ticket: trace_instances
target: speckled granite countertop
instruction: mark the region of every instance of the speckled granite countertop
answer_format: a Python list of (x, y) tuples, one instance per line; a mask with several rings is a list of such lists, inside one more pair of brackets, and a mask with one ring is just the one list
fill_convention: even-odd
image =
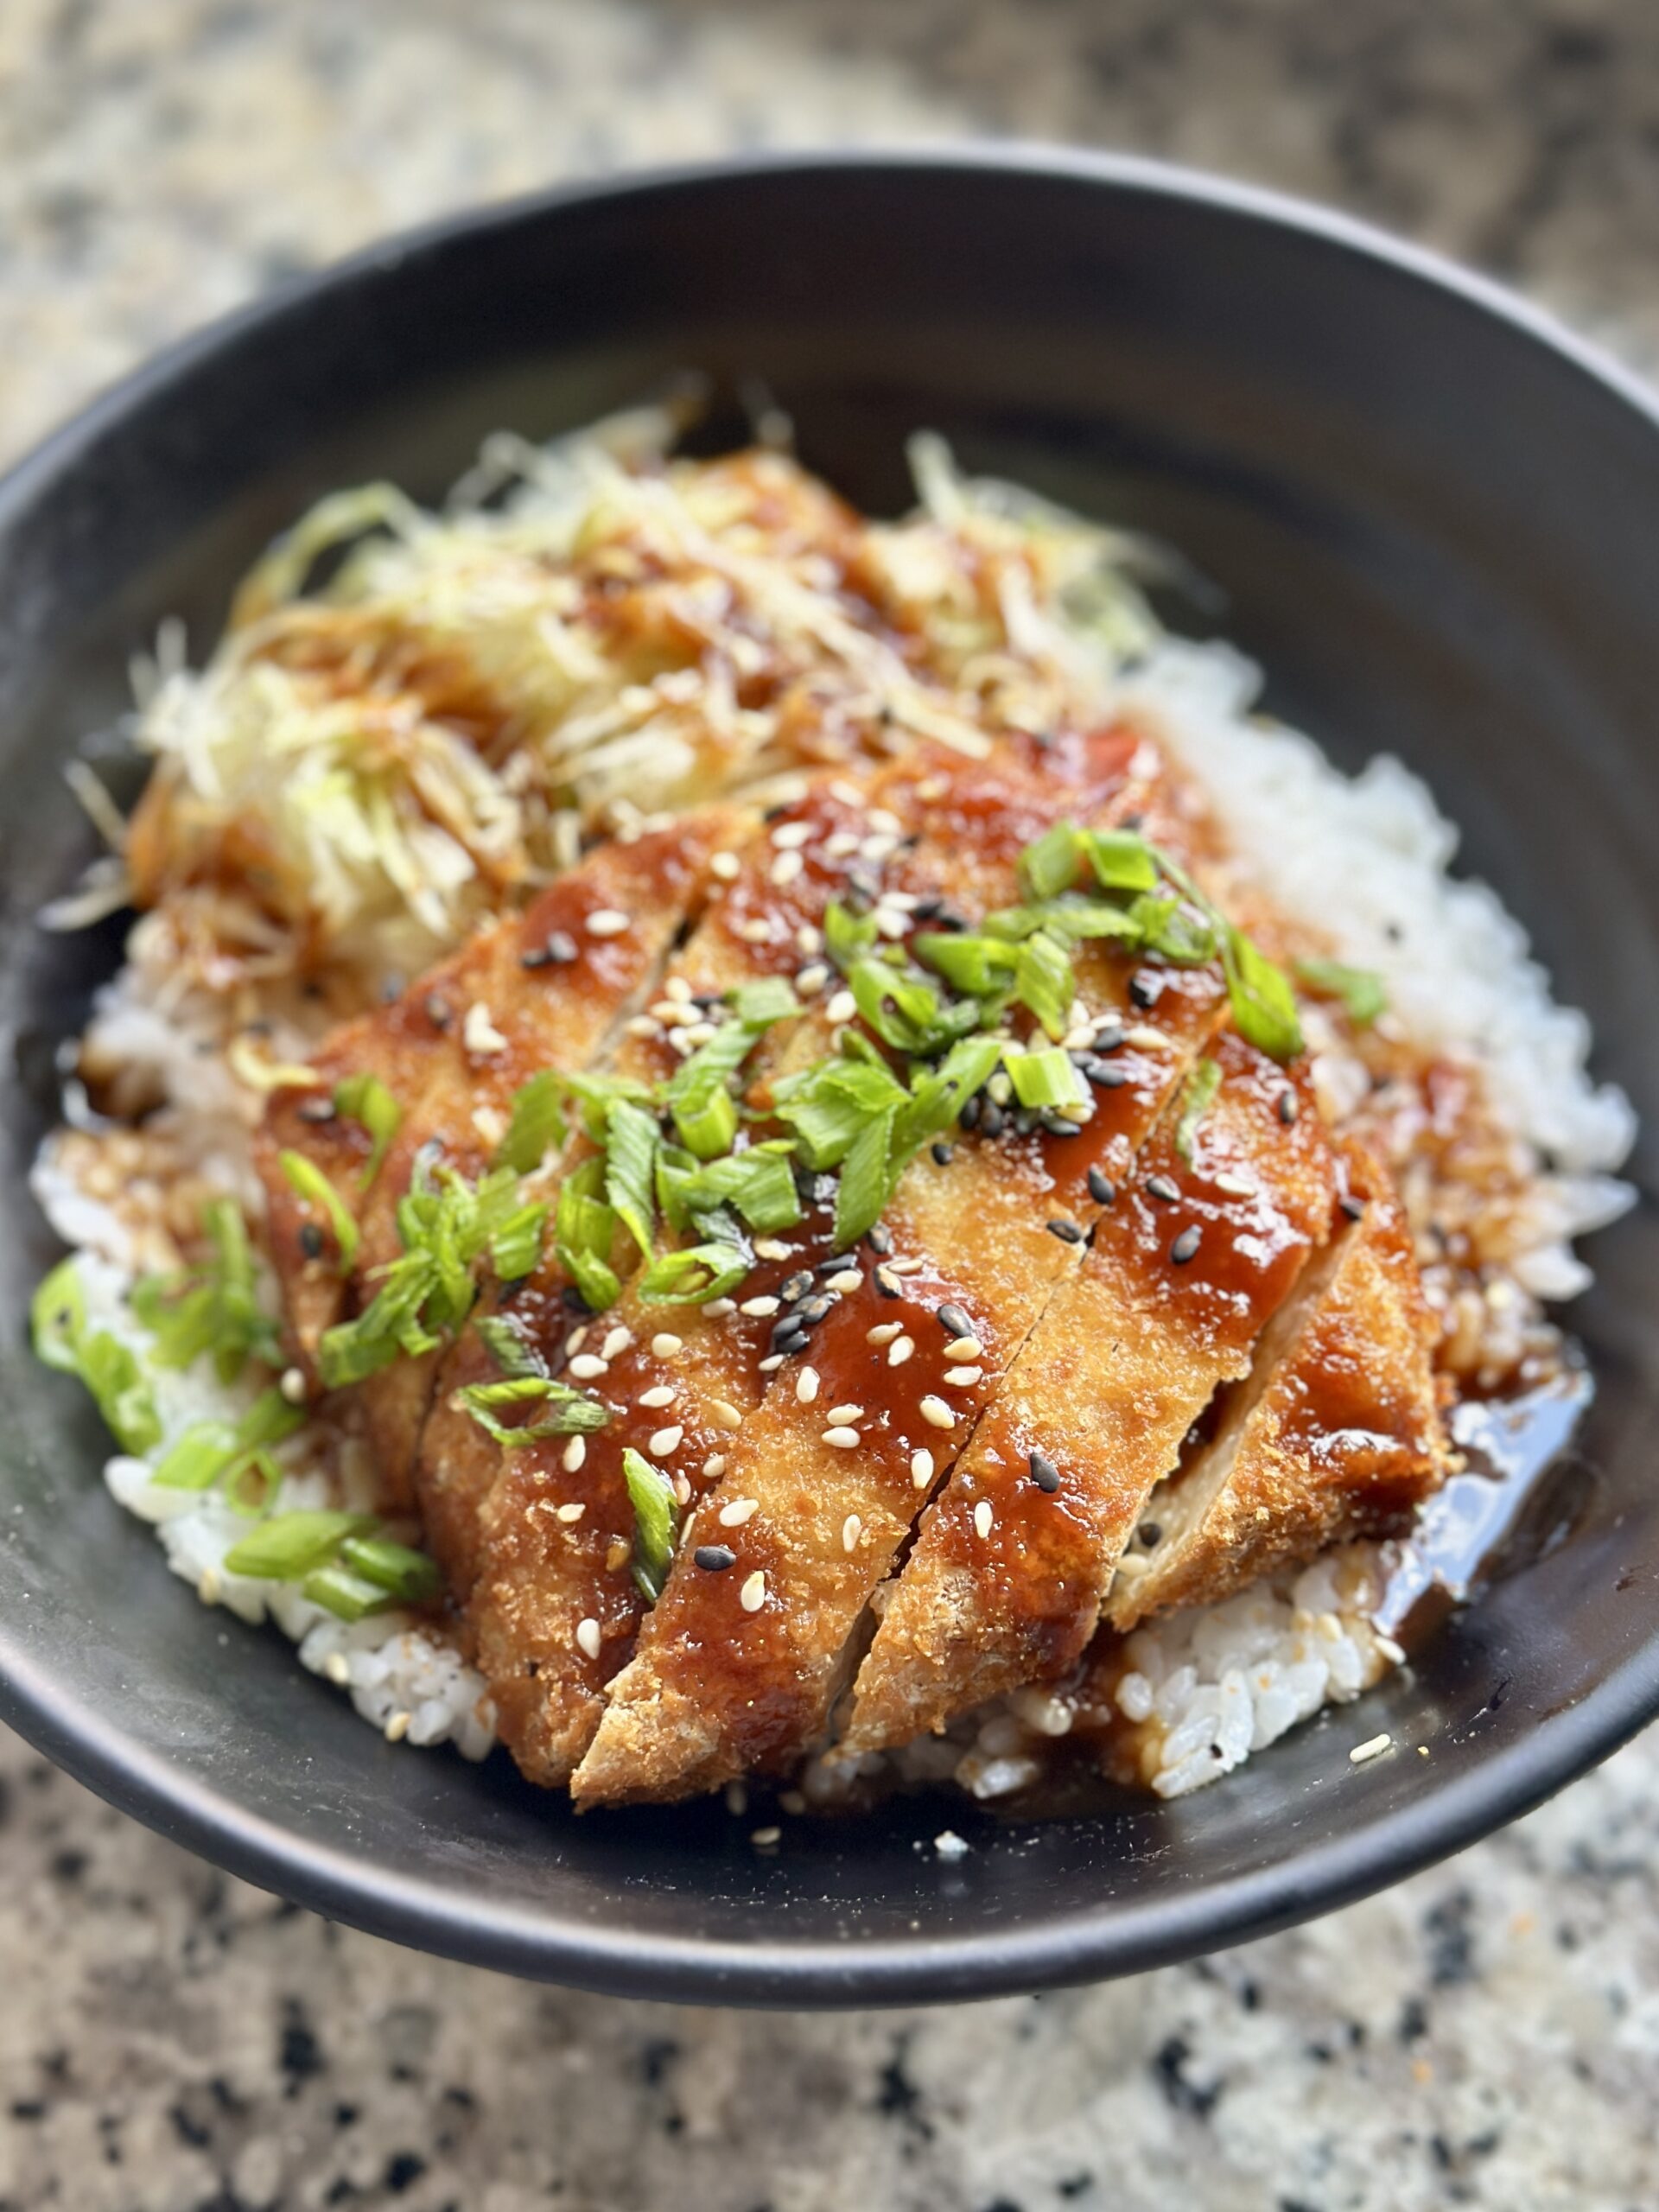
[[(1408, 2212), (1453, 2202), (1516, 2212), (1644, 2212), (1659, 2202), (1659, 1735), (1651, 1734), (1530, 1821), (1389, 1895), (1305, 1930), (1127, 1986), (950, 2012), (783, 2019), (639, 2005), (519, 1987), (331, 1927), (225, 1878), (105, 1808), (10, 1738), (0, 1738), (0, 2212), (300, 2212), (338, 2204), (418, 2212), (627, 2212), (671, 2203), (684, 2212), (1047, 2212), (1056, 2209)], [(747, 146), (995, 130), (1131, 146), (1225, 168), (1344, 203), (1502, 271), (1639, 361), (1659, 364), (1659, 9), (1633, 0), (357, 0), (352, 7), (214, 0), (0, 0), (0, 452), (15, 453), (80, 397), (167, 338), (285, 272), (433, 212), (568, 174)]]

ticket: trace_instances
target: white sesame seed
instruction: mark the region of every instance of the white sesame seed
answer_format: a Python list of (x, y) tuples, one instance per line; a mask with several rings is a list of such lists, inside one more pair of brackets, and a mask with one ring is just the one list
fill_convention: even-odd
[(720, 851), (712, 855), (709, 863), (710, 873), (721, 881), (729, 882), (735, 880), (741, 872), (741, 864), (736, 855), (729, 851)]
[(779, 852), (798, 851), (810, 841), (812, 825), (809, 823), (798, 821), (777, 824), (771, 832), (771, 843)]
[(897, 1321), (874, 1325), (867, 1333), (867, 1343), (876, 1347), (891, 1343), (903, 1332), (903, 1325)]
[(684, 1430), (683, 1424), (675, 1424), (665, 1427), (652, 1433), (648, 1441), (648, 1449), (652, 1458), (664, 1459), (670, 1457), (679, 1446), (683, 1439)]
[(768, 1849), (779, 1844), (781, 1840), (782, 1830), (780, 1827), (774, 1825), (758, 1828), (751, 1833), (751, 1845), (757, 1849)]
[(918, 1490), (925, 1489), (932, 1479), (935, 1470), (935, 1464), (932, 1453), (925, 1448), (920, 1448), (912, 1453), (910, 1464), (912, 1485)]
[(406, 1735), (411, 1724), (412, 1716), (407, 1710), (398, 1710), (391, 1714), (386, 1721), (384, 1732), (385, 1738), (389, 1743), (397, 1744)]
[(803, 1366), (797, 1376), (796, 1394), (798, 1402), (810, 1405), (817, 1400), (820, 1385), (820, 1378), (817, 1370), (809, 1364)]
[(631, 1017), (625, 1026), (626, 1033), (634, 1038), (645, 1040), (656, 1039), (661, 1033), (663, 1026), (661, 1020), (648, 1013)]
[(823, 988), (830, 978), (830, 971), (822, 962), (815, 962), (799, 970), (795, 978), (795, 987), (798, 995), (804, 997), (816, 996)]
[(672, 1386), (660, 1384), (641, 1393), (636, 1402), (641, 1408), (653, 1410), (666, 1407), (673, 1402), (675, 1394)]
[(724, 1473), (727, 1462), (724, 1455), (715, 1453), (708, 1456), (703, 1463), (702, 1471), (703, 1478), (712, 1483)]
[(890, 809), (878, 805), (868, 810), (868, 818), (873, 830), (898, 838), (903, 836), (905, 825), (900, 818)]
[(764, 1374), (776, 1373), (784, 1364), (785, 1354), (779, 1352), (764, 1356), (757, 1363), (758, 1371)]
[(880, 866), (896, 851), (898, 840), (890, 834), (875, 833), (866, 836), (861, 842), (858, 849), (861, 857), (873, 866)]
[(489, 1105), (480, 1105), (473, 1109), (471, 1120), (475, 1132), (485, 1145), (493, 1151), (499, 1146), (505, 1135), (508, 1125), (502, 1114)]
[(833, 1424), (855, 1423), (864, 1418), (865, 1410), (862, 1406), (855, 1402), (847, 1402), (830, 1408), (826, 1418)]
[(779, 854), (769, 869), (769, 880), (774, 887), (787, 887), (803, 874), (804, 865), (803, 855), (798, 851), (785, 851)]
[(978, 1365), (956, 1365), (945, 1370), (944, 1380), (948, 1386), (960, 1388), (972, 1388), (983, 1379), (983, 1369)]
[(1352, 1748), (1349, 1753), (1350, 1763), (1356, 1764), (1363, 1764), (1380, 1756), (1392, 1746), (1392, 1736), (1385, 1732)]
[(982, 1345), (974, 1335), (968, 1334), (952, 1339), (945, 1347), (945, 1356), (954, 1361), (976, 1361), (982, 1357)]
[(779, 1313), (780, 1301), (778, 1296), (768, 1294), (754, 1297), (741, 1302), (738, 1309), (744, 1316), (762, 1319), (770, 1318)]
[(284, 1370), (279, 1386), (281, 1395), (289, 1404), (299, 1404), (304, 1402), (307, 1393), (307, 1382), (302, 1370), (295, 1365)]
[(746, 942), (760, 945), (770, 941), (772, 934), (772, 924), (764, 917), (753, 917), (741, 925), (738, 933)]
[(339, 1686), (345, 1686), (350, 1681), (350, 1665), (345, 1655), (337, 1651), (330, 1654), (325, 1662), (324, 1671), (328, 1680)]
[(912, 1275), (921, 1271), (926, 1262), (919, 1256), (904, 1256), (890, 1259), (885, 1263), (891, 1273), (901, 1276)]
[(861, 1287), (863, 1277), (861, 1270), (855, 1266), (842, 1270), (828, 1279), (824, 1286), (827, 1290), (849, 1295)]
[(838, 859), (848, 858), (858, 851), (861, 838), (855, 833), (847, 830), (833, 832), (825, 841), (824, 850), (829, 856)]
[(474, 1003), (468, 1009), (463, 1022), (463, 1041), (466, 1050), (471, 1056), (484, 1057), (501, 1053), (507, 1050), (508, 1039), (493, 1024), (487, 1006), (481, 1001)]
[(790, 1256), (791, 1247), (780, 1240), (770, 1237), (756, 1238), (753, 1249), (757, 1258), (776, 1261), (786, 1259)]
[(856, 1512), (848, 1516), (842, 1524), (842, 1537), (843, 1550), (849, 1554), (856, 1549), (862, 1530), (861, 1518)]
[(942, 776), (930, 776), (916, 785), (916, 797), (926, 803), (934, 803), (946, 796), (949, 790), (949, 780)]
[(1125, 1033), (1124, 1043), (1141, 1050), (1154, 1051), (1165, 1048), (1171, 1042), (1166, 1033), (1155, 1027), (1141, 1023), (1130, 1028)]
[(731, 1500), (721, 1507), (717, 1516), (720, 1525), (728, 1528), (736, 1528), (746, 1524), (759, 1509), (759, 1501), (752, 1497), (741, 1497)]
[(1248, 1198), (1255, 1194), (1256, 1185), (1246, 1177), (1229, 1172), (1218, 1173), (1213, 1178), (1214, 1188), (1226, 1195), (1239, 1198)]
[(1403, 1662), (1407, 1656), (1404, 1648), (1393, 1638), (1379, 1633), (1375, 1639), (1378, 1653), (1389, 1663), (1396, 1665)]
[(575, 1631), (575, 1641), (582, 1652), (590, 1659), (596, 1660), (600, 1657), (602, 1647), (602, 1638), (599, 1622), (591, 1617), (586, 1617), (578, 1623)]
[(612, 1327), (606, 1336), (601, 1346), (601, 1357), (608, 1362), (619, 1357), (633, 1342), (632, 1332), (625, 1326)]
[(574, 1357), (582, 1349), (589, 1332), (589, 1324), (582, 1324), (567, 1334), (564, 1344), (564, 1350), (567, 1359)]
[(988, 1095), (997, 1105), (1006, 1107), (1010, 1103), (1013, 1096), (1012, 1081), (1004, 1071), (999, 1070), (988, 1078), (985, 1087)]
[(689, 1504), (692, 1495), (690, 1481), (682, 1471), (675, 1473), (672, 1478), (672, 1485), (677, 1503), (683, 1507)]
[(709, 1319), (722, 1319), (736, 1311), (735, 1301), (728, 1297), (721, 1297), (708, 1301), (702, 1304), (699, 1311)]
[(690, 982), (683, 976), (676, 975), (666, 977), (663, 985), (664, 996), (671, 1001), (683, 1004), (690, 1002), (694, 998)]
[(584, 1502), (577, 1501), (563, 1504), (556, 1509), (556, 1517), (559, 1522), (567, 1525), (573, 1525), (581, 1521), (587, 1510)]
[(976, 1533), (982, 1541), (989, 1537), (994, 1523), (993, 1508), (988, 1500), (981, 1500), (975, 1506), (973, 1518)]
[(764, 1570), (755, 1570), (744, 1581), (740, 1592), (740, 1604), (746, 1612), (753, 1613), (759, 1611), (765, 1602), (766, 1587)]
[(714, 1399), (709, 1402), (707, 1408), (709, 1418), (717, 1428), (728, 1431), (734, 1431), (741, 1427), (743, 1417), (736, 1407), (723, 1399)]
[(651, 1345), (652, 1355), (659, 1359), (669, 1359), (678, 1354), (683, 1348), (683, 1339), (677, 1335), (664, 1332), (653, 1336)]
[(566, 1471), (575, 1472), (580, 1470), (585, 1461), (587, 1447), (585, 1436), (578, 1434), (569, 1439), (562, 1457), (562, 1464)]
[(582, 1353), (569, 1362), (569, 1372), (577, 1381), (590, 1381), (598, 1379), (608, 1371), (608, 1363), (603, 1357), (589, 1353)]
[(827, 1004), (825, 1010), (826, 1019), (834, 1023), (842, 1023), (851, 1020), (857, 1014), (857, 1002), (850, 990), (843, 989), (834, 994)]
[(920, 1400), (919, 1410), (924, 1419), (931, 1425), (942, 1429), (951, 1429), (956, 1424), (957, 1416), (951, 1408), (938, 1395), (927, 1395)]
[(874, 918), (879, 934), (891, 940), (897, 940), (904, 936), (909, 925), (909, 915), (892, 904), (881, 903), (874, 910)]
[(694, 1049), (709, 1041), (715, 1033), (715, 1026), (705, 1019), (688, 1024), (677, 1033), (677, 1041), (687, 1047)]
[(804, 958), (812, 959), (823, 950), (823, 942), (822, 931), (810, 922), (801, 922), (797, 927), (794, 935), (796, 947)]
[(937, 1858), (948, 1864), (958, 1862), (967, 1855), (971, 1847), (955, 1831), (947, 1829), (939, 1833), (934, 1839), (934, 1847)]
[(585, 925), (588, 932), (595, 937), (610, 938), (623, 934), (630, 926), (630, 917), (619, 909), (600, 908), (588, 916)]
[(210, 1605), (217, 1603), (222, 1589), (219, 1575), (212, 1566), (204, 1567), (197, 1584), (198, 1597), (202, 1603)]
[(856, 1447), (861, 1440), (858, 1430), (849, 1426), (838, 1425), (830, 1427), (822, 1433), (822, 1442), (838, 1449), (852, 1449)]

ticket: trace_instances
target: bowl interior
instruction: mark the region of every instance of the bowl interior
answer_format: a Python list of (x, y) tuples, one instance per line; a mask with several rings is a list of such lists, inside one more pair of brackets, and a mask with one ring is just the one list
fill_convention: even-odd
[[(966, 461), (1170, 539), (1219, 588), (1214, 604), (1173, 609), (1179, 627), (1224, 632), (1268, 669), (1268, 702), (1349, 766), (1391, 749), (1427, 776), (1465, 834), (1465, 864), (1496, 884), (1600, 1038), (1599, 1069), (1628, 1088), (1647, 1127), (1633, 1173), (1646, 1189), (1659, 1106), (1659, 772), (1649, 733), (1659, 687), (1659, 430), (1638, 405), (1516, 319), (1342, 232), (1136, 167), (1017, 160), (795, 164), (639, 184), (507, 211), (372, 256), (187, 347), (103, 403), (0, 488), (0, 1004), (10, 1032), (0, 1188), (0, 1652), (11, 1718), (118, 1802), (253, 1877), (351, 1921), (516, 1971), (643, 1992), (802, 2002), (977, 1993), (1123, 1969), (1264, 1929), (1360, 1891), (1508, 1816), (1605, 1751), (1659, 1702), (1659, 1503), (1650, 1482), (1659, 1243), (1649, 1203), (1593, 1248), (1599, 1285), (1573, 1313), (1597, 1367), (1599, 1402), (1527, 1561), (1354, 1713), (1327, 1715), (1219, 1785), (1169, 1807), (1128, 1802), (1110, 1818), (1001, 1827), (953, 1798), (903, 1802), (861, 1823), (797, 1822), (769, 1858), (717, 1807), (578, 1819), (506, 1769), (386, 1747), (271, 1634), (194, 1605), (93, 1478), (103, 1445), (90, 1409), (23, 1351), (28, 1294), (54, 1251), (23, 1179), (52, 1109), (52, 1053), (116, 958), (117, 931), (49, 939), (30, 920), (90, 849), (59, 770), (76, 741), (122, 712), (127, 658), (175, 611), (204, 651), (234, 577), (270, 533), (323, 489), (378, 474), (435, 494), (499, 425), (546, 435), (698, 370), (715, 380), (711, 439), (741, 430), (733, 394), (758, 378), (795, 418), (802, 454), (860, 503), (893, 512), (906, 501), (903, 440), (918, 425), (944, 429)], [(1414, 1751), (1351, 1770), (1346, 1747), (1382, 1728)], [(918, 1847), (949, 1822), (976, 1847), (951, 1867)]]

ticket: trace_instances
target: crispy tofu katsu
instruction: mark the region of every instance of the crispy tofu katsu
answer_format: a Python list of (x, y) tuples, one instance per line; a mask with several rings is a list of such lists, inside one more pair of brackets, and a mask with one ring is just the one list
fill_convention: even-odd
[[(983, 760), (925, 746), (887, 766), (809, 779), (765, 812), (714, 809), (594, 849), (536, 900), (315, 1054), (312, 1084), (276, 1092), (258, 1147), (291, 1342), (306, 1375), (355, 1408), (389, 1504), (414, 1507), (505, 1740), (526, 1775), (590, 1805), (679, 1798), (824, 1752), (851, 1760), (945, 1727), (988, 1699), (1073, 1670), (1106, 1611), (1121, 1624), (1316, 1550), (1333, 1535), (1391, 1527), (1444, 1470), (1421, 1289), (1381, 1165), (1326, 1135), (1282, 973), (1217, 912), (1200, 887), (1202, 810), (1144, 734), (1113, 726), (1052, 740), (1006, 739)], [(1129, 1549), (1154, 1496), (1171, 1499), (1166, 1550)]]

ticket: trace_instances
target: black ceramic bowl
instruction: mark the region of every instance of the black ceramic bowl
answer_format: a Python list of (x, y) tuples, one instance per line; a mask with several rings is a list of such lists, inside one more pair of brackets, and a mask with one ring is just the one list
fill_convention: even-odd
[[(547, 435), (650, 391), (676, 370), (764, 379), (796, 419), (804, 457), (868, 506), (903, 504), (905, 434), (937, 425), (965, 458), (1173, 541), (1228, 594), (1215, 622), (1267, 665), (1273, 704), (1351, 765), (1389, 747), (1423, 772), (1467, 832), (1466, 857), (1527, 921), (1563, 993), (1597, 1021), (1602, 1064), (1659, 1130), (1659, 421), (1647, 396), (1514, 300), (1344, 221), (1253, 193), (1129, 162), (1020, 152), (755, 163), (572, 191), (443, 225), (292, 288), (175, 350), (96, 404), (0, 486), (1, 1002), (14, 1057), (3, 1109), (0, 1267), (0, 1711), (53, 1757), (126, 1810), (257, 1882), (380, 1934), (526, 1975), (702, 2000), (842, 2003), (976, 1995), (1116, 1974), (1255, 1935), (1357, 1896), (1491, 1830), (1604, 1756), (1659, 1707), (1659, 1494), (1650, 1464), (1659, 1357), (1659, 1244), (1650, 1205), (1596, 1243), (1597, 1288), (1575, 1311), (1601, 1386), (1558, 1541), (1445, 1628), (1415, 1668), (1190, 1800), (1027, 1828), (995, 1827), (960, 1802), (906, 1802), (860, 1823), (794, 1823), (771, 1859), (715, 1807), (581, 1819), (493, 1764), (387, 1747), (277, 1639), (194, 1605), (95, 1479), (101, 1438), (79, 1394), (23, 1351), (27, 1294), (54, 1252), (22, 1179), (49, 1112), (51, 1043), (77, 1026), (116, 939), (45, 939), (29, 918), (71, 879), (86, 841), (58, 772), (79, 736), (120, 709), (126, 656), (176, 609), (205, 647), (234, 576), (272, 532), (325, 488), (380, 474), (435, 493), (499, 424)], [(1347, 1746), (1380, 1729), (1427, 1751), (1350, 1768)], [(975, 1847), (958, 1866), (917, 1848), (949, 1820)]]

